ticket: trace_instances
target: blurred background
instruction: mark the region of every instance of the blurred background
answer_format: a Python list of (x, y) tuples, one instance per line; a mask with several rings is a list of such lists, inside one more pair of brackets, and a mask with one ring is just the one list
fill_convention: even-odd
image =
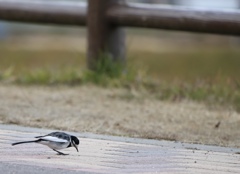
[[(128, 64), (135, 69), (141, 74), (146, 74), (151, 78), (161, 83), (174, 84), (182, 86), (189, 86), (202, 88), (211, 86), (211, 90), (216, 85), (221, 87), (220, 94), (231, 98), (232, 96), (230, 91), (235, 90), (239, 91), (240, 59), (240, 53), (239, 49), (240, 43), (240, 38), (236, 37), (182, 32), (177, 32), (161, 30), (126, 28), (127, 36), (127, 54)], [(35, 83), (33, 72), (41, 72), (37, 80), (44, 83), (50, 79), (45, 79), (44, 71), (57, 73), (70, 70), (76, 72), (86, 69), (86, 28), (82, 27), (69, 27), (25, 24), (0, 21), (0, 50), (1, 54), (0, 59), (0, 71), (2, 75), (2, 79), (9, 77), (7, 81), (11, 81), (17, 80), (24, 83)], [(178, 0), (130, 0), (133, 2), (185, 6), (193, 8), (212, 9), (224, 10), (227, 9), (240, 9), (240, 0)], [(206, 97), (208, 94), (196, 94), (200, 99)], [(235, 102), (240, 103), (240, 99), (237, 98)], [(31, 76), (25, 76), (27, 74)]]

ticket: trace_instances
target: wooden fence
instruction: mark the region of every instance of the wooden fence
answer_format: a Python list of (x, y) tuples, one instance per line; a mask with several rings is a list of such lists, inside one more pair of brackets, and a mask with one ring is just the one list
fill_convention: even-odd
[(152, 5), (133, 3), (128, 3), (123, 0), (88, 0), (88, 4), (78, 2), (64, 1), (48, 1), (14, 0), (0, 0), (0, 19), (10, 21), (26, 22), (42, 24), (72, 25), (83, 26), (87, 25), (88, 35), (88, 49), (87, 53), (88, 65), (89, 69), (94, 69), (96, 61), (101, 57), (100, 54), (106, 52), (110, 54), (114, 60), (125, 62), (125, 33), (123, 27), (138, 27), (194, 32), (208, 33), (240, 36), (240, 11), (236, 10), (226, 10), (220, 11), (193, 9), (184, 7), (157, 5)]

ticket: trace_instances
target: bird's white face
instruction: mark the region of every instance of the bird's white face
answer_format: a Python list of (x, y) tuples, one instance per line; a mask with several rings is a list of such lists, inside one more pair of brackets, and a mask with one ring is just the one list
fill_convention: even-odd
[(77, 152), (78, 152), (79, 139), (77, 137), (73, 136), (71, 136), (71, 145), (76, 148)]
[(78, 153), (78, 146), (73, 140), (72, 144), (74, 148), (75, 147)]

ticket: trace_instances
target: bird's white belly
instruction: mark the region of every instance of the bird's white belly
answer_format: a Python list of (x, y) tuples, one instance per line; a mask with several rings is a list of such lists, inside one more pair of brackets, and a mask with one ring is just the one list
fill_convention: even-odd
[(45, 141), (41, 141), (37, 143), (45, 145), (52, 149), (58, 150), (63, 149), (68, 147), (69, 143), (61, 143), (57, 142)]

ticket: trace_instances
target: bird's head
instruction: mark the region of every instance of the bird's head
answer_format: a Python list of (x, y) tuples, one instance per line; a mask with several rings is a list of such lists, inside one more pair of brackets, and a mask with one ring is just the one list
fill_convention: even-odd
[(71, 136), (71, 142), (72, 146), (76, 148), (76, 149), (78, 153), (78, 146), (80, 143), (79, 139), (75, 136)]

